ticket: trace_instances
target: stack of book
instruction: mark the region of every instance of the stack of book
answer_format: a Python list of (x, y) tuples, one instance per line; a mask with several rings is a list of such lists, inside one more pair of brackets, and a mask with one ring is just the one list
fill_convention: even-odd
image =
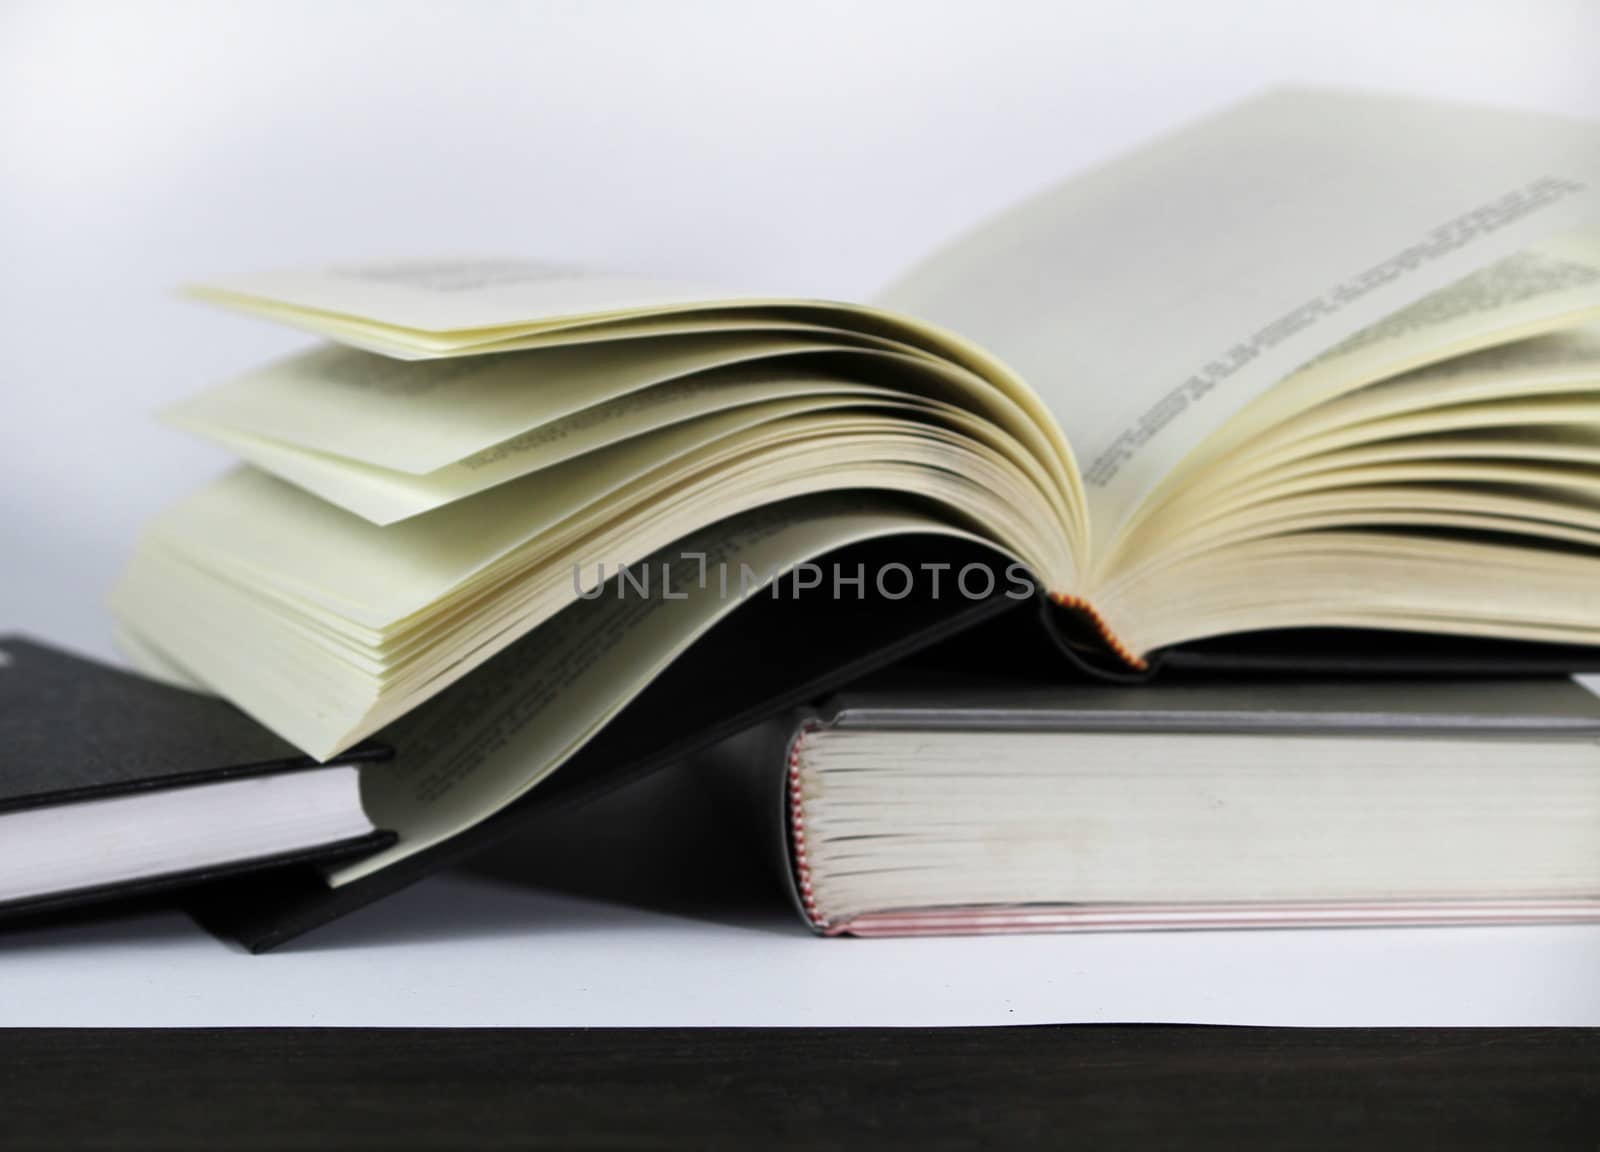
[(1567, 676), (1600, 661), (1600, 133), (1583, 123), (1375, 96), (1299, 91), (1262, 96), (1034, 197), (928, 257), (868, 307), (521, 261), (390, 262), (256, 276), (194, 289), (204, 299), (315, 333), (330, 342), (179, 403), (165, 415), (245, 462), (148, 525), (113, 600), (125, 647), (169, 692), (218, 694), (311, 764), (351, 754), (366, 824), (339, 824), (341, 858), (230, 890), (228, 909), (252, 946), (270, 946), (516, 830), (526, 813), (581, 799), (777, 715), (782, 739), (750, 757), (784, 837), (798, 906), (817, 930), (867, 934), (1095, 927), (1562, 919), (1600, 915), (1600, 706)]

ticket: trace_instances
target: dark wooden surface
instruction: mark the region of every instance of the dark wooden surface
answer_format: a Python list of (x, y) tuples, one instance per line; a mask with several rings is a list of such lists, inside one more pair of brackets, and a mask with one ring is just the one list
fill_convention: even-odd
[(1600, 1147), (1600, 1032), (1576, 1030), (1293, 1030), (1160, 1027), (1045, 1027), (941, 1030), (464, 1031), (426, 1030), (15, 1031), (0, 1035), (0, 1148), (539, 1148), (1070, 1147), (1522, 1149)]

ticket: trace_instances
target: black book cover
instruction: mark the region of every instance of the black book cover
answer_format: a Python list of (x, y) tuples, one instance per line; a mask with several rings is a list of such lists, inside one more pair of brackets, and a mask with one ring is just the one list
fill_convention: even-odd
[[(0, 637), (0, 813), (313, 767), (317, 763), (225, 701), (152, 680), (14, 635)], [(0, 916), (10, 916), (190, 885), (252, 869), (343, 857), (388, 843), (391, 835), (382, 833), (311, 850), (10, 902), (0, 906)], [(359, 763), (389, 756), (389, 748), (370, 741), (352, 749), (329, 763)]]

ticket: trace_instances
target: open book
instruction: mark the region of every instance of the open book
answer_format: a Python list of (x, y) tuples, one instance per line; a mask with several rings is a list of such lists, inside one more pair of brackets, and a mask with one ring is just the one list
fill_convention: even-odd
[[(428, 732), (426, 767), (369, 774), (368, 809), (402, 838), (390, 854), (336, 875), (342, 883), (483, 819), (568, 759), (714, 624), (762, 589), (820, 585), (837, 598), (940, 598), (954, 614), (978, 599), (1049, 597), (1045, 626), (1099, 651), (1102, 667), (1137, 673), (1161, 653), (1207, 637), (1305, 626), (1435, 634), (1581, 645), (1600, 644), (1600, 133), (1584, 123), (1376, 96), (1292, 91), (1260, 97), (1033, 198), (931, 256), (867, 306), (724, 291), (523, 261), (440, 261), (264, 275), (195, 290), (200, 297), (320, 334), (334, 341), (177, 404), (166, 415), (249, 462), (151, 523), (113, 600), (127, 643), (145, 669), (211, 687), (311, 754), (326, 757), (397, 721)], [(489, 736), (419, 707), (531, 632), (504, 684), (536, 687)], [(998, 563), (885, 562), (841, 569), (814, 562), (849, 545), (933, 536)]]

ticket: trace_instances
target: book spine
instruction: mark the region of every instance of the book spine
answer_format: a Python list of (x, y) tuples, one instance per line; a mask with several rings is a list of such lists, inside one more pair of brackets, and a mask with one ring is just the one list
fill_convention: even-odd
[(829, 925), (816, 904), (809, 859), (801, 777), (801, 745), (809, 735), (824, 726), (818, 714), (807, 712), (799, 715), (785, 746), (781, 812), (789, 866), (785, 870), (790, 882), (790, 894), (803, 919), (812, 930), (820, 935), (829, 935)]
[(1039, 598), (1040, 614), (1046, 632), (1074, 665), (1097, 679), (1120, 683), (1139, 683), (1149, 679), (1156, 672), (1156, 663), (1137, 654), (1118, 638), (1102, 615), (1085, 598), (1051, 591)]

